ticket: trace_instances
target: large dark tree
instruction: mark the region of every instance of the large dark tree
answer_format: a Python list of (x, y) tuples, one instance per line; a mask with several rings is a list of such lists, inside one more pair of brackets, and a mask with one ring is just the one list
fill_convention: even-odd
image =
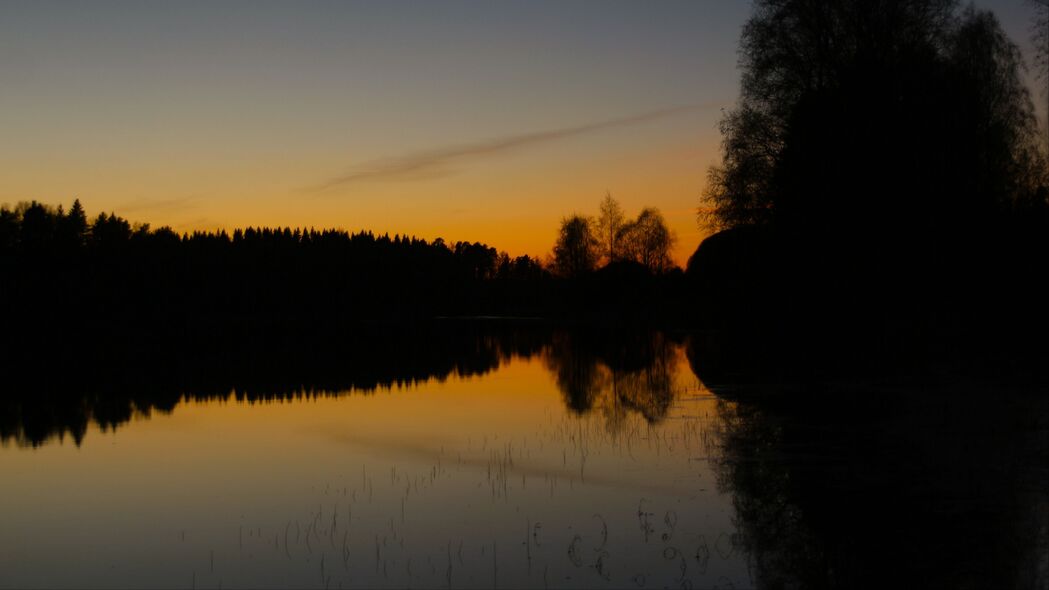
[(562, 220), (560, 232), (554, 248), (554, 266), (558, 273), (566, 277), (576, 277), (594, 270), (600, 255), (600, 244), (594, 230), (592, 221), (581, 215), (573, 215)]
[(838, 229), (841, 235), (867, 240), (876, 235), (908, 236), (950, 230), (982, 221), (993, 211), (1031, 200), (1043, 181), (1032, 103), (1022, 82), (1020, 54), (991, 13), (960, 8), (954, 0), (844, 0), (836, 3), (813, 0), (758, 0), (741, 38), (741, 100), (723, 120), (723, 163), (710, 171), (704, 219), (716, 229), (768, 223), (822, 233)]
[(851, 362), (880, 362), (964, 353), (980, 359), (1037, 351), (1049, 321), (1044, 309), (1045, 288), (1041, 287), (1049, 241), (1046, 173), (1032, 101), (1024, 83), (1021, 55), (991, 12), (962, 7), (955, 0), (756, 0), (754, 13), (743, 29), (740, 52), (741, 100), (723, 119), (723, 162), (711, 169), (702, 212), (712, 229), (729, 230), (703, 243), (689, 265), (704, 309), (716, 309), (729, 327), (748, 323), (783, 336), (769, 340), (771, 358), (788, 348)]

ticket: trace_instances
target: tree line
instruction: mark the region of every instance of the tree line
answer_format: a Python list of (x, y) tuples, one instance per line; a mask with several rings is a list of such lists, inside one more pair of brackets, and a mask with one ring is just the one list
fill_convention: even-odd
[(35, 201), (0, 207), (0, 257), (9, 262), (19, 256), (27, 257), (35, 263), (66, 256), (98, 255), (136, 249), (179, 249), (214, 254), (223, 249), (233, 256), (250, 258), (255, 254), (280, 257), (296, 250), (323, 257), (333, 251), (355, 258), (382, 256), (390, 257), (383, 262), (411, 264), (416, 274), (424, 269), (466, 279), (533, 279), (545, 272), (539, 261), (526, 255), (514, 257), (482, 243), (457, 242), (448, 245), (440, 237), (431, 242), (411, 236), (377, 236), (369, 230), (353, 233), (337, 229), (249, 227), (232, 231), (220, 230), (214, 232), (200, 231), (178, 234), (168, 226), (152, 229), (150, 224), (133, 224), (113, 213), (101, 213), (90, 223), (78, 198), (66, 213), (62, 205), (52, 207)]
[(551, 277), (537, 259), (527, 256), (511, 257), (483, 243), (430, 241), (410, 236), (296, 228), (250, 228), (178, 234), (168, 227), (152, 228), (147, 224), (133, 224), (113, 213), (101, 213), (90, 222), (79, 200), (67, 210), (34, 202), (0, 208), (0, 300), (9, 307), (36, 310), (39, 321), (46, 322), (60, 309), (75, 309), (127, 319), (150, 318), (168, 323), (176, 316), (216, 321), (237, 318), (336, 320), (422, 317), (476, 313), (527, 313), (539, 307), (539, 286)]

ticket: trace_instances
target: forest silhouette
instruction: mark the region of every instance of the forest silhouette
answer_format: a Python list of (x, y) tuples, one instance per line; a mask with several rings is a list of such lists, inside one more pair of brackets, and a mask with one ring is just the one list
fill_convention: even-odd
[(511, 257), (486, 244), (433, 240), (331, 229), (251, 228), (178, 234), (167, 227), (153, 229), (147, 224), (133, 224), (115, 214), (100, 214), (90, 223), (78, 199), (68, 211), (36, 202), (0, 208), (0, 270), (6, 279), (0, 290), (0, 304), (24, 311), (14, 319), (27, 321), (25, 337), (49, 339), (48, 331), (92, 332), (100, 339), (148, 325), (151, 330), (179, 334), (196, 328), (232, 331), (238, 326), (273, 324), (322, 329), (362, 322), (409, 322), (443, 316), (578, 317), (578, 313), (631, 313), (649, 316), (656, 306), (637, 306), (638, 295), (647, 300), (649, 290), (669, 291), (683, 286), (683, 274), (657, 271), (632, 260), (629, 272), (589, 272), (583, 277), (561, 277), (530, 256)]
[[(195, 323), (264, 314), (268, 320), (322, 321), (329, 324), (345, 319), (424, 317), (488, 310), (496, 298), (505, 309), (529, 310), (537, 295), (525, 286), (540, 283), (545, 273), (537, 261), (526, 256), (513, 258), (481, 243), (427, 241), (412, 237), (337, 230), (258, 228), (178, 234), (166, 227), (154, 230), (147, 224), (134, 226), (114, 214), (101, 214), (89, 224), (78, 200), (68, 212), (33, 202), (0, 210), (0, 262), (9, 280), (3, 294), (6, 303), (50, 309), (79, 309), (118, 318), (146, 317), (159, 322), (172, 313), (182, 313)], [(64, 323), (76, 321), (69, 313)]]

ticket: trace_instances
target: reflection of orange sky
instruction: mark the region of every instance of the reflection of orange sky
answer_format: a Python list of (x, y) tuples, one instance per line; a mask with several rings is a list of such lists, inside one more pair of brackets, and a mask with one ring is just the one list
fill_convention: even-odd
[[(231, 456), (240, 475), (248, 482), (271, 476), (274, 463), (282, 465), (282, 478), (291, 484), (325, 464), (343, 464), (348, 457), (374, 456), (419, 461), (428, 464), (444, 449), (465, 448), (470, 434), (497, 432), (509, 436), (535, 436), (537, 427), (550, 421), (550, 408), (562, 405), (551, 377), (538, 358), (519, 360), (483, 377), (465, 378), (450, 377), (445, 383), (430, 382), (412, 389), (349, 394), (344, 397), (269, 403), (207, 402), (178, 404), (171, 415), (160, 414), (119, 426), (114, 433), (103, 434), (93, 424), (79, 449), (67, 438), (63, 444), (47, 444), (40, 453), (26, 453), (14, 448), (0, 451), (0, 464), (7, 473), (35, 473), (33, 478), (16, 478), (4, 493), (34, 502), (57, 502), (51, 494), (41, 494), (14, 486), (28, 483), (65, 494), (68, 487), (62, 483), (72, 474), (97, 483), (140, 479), (140, 474), (149, 472), (148, 486), (186, 486), (181, 476), (193, 471), (195, 485), (228, 480)], [(93, 458), (88, 467), (83, 460), (84, 454)], [(480, 448), (484, 441), (475, 440), (471, 447)]]

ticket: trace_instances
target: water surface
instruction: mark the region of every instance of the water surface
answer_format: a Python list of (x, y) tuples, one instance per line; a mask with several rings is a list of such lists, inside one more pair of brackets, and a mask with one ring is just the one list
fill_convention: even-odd
[(563, 337), (538, 354), (502, 356), (490, 371), (455, 371), (410, 383), (357, 390), (291, 393), (269, 401), (234, 395), (182, 400), (169, 411), (134, 412), (129, 421), (101, 425), (91, 418), (82, 432), (56, 431), (42, 440), (11, 435), (0, 453), (5, 482), (0, 491), (5, 516), (0, 543), (0, 583), (8, 587), (408, 587), (749, 587), (746, 556), (740, 551), (730, 495), (719, 490), (712, 467), (717, 400), (690, 371), (681, 344), (658, 338), (641, 364), (617, 371), (591, 357), (571, 356)]
[(29, 373), (10, 382), (0, 405), (0, 510), (0, 587), (554, 587), (663, 588), (840, 587), (1047, 588), (1049, 581), (1049, 400), (1037, 387), (958, 378), (895, 380), (876, 375), (848, 382), (771, 383), (738, 368), (726, 372), (698, 335), (582, 333), (481, 325), (443, 326), (408, 335), (382, 330), (311, 349), (306, 341), (262, 342), (237, 354), (202, 353), (195, 362), (138, 356), (94, 372)]

